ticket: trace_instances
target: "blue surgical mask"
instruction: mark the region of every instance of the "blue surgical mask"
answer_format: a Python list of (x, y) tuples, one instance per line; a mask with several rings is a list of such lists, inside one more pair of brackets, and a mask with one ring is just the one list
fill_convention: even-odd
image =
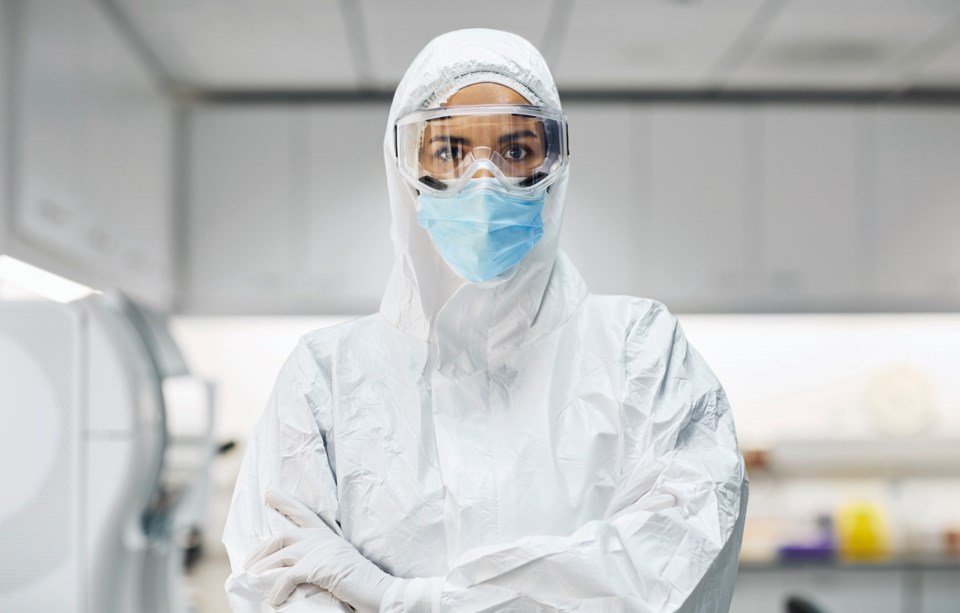
[(462, 277), (473, 282), (483, 282), (500, 275), (517, 265), (540, 239), (543, 233), (542, 213), (546, 191), (533, 196), (510, 195), (490, 188), (496, 181), (488, 178), (471, 179), (464, 190), (451, 196), (439, 197), (423, 192), (419, 195), (418, 223), (427, 230), (440, 254), (451, 268)]

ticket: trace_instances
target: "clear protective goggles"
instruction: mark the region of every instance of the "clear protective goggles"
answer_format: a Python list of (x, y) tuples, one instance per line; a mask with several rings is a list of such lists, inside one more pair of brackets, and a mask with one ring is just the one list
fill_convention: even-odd
[(567, 121), (564, 113), (529, 105), (468, 105), (441, 108), (411, 113), (399, 119), (395, 126), (395, 150), (401, 175), (417, 189), (437, 196), (452, 195), (462, 191), (471, 178), (493, 177), (495, 186), (506, 192), (516, 194), (533, 194), (545, 189), (556, 180), (568, 161)]

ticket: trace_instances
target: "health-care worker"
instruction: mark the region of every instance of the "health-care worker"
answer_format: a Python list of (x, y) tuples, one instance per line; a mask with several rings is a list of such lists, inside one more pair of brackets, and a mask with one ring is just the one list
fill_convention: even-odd
[[(664, 305), (646, 298), (593, 295), (558, 243), (569, 170), (567, 128), (556, 87), (542, 56), (528, 41), (504, 32), (472, 28), (439, 36), (416, 57), (394, 93), (384, 144), (396, 260), (378, 314), (305, 334), (284, 365), (246, 452), (223, 539), (233, 567), (225, 589), (235, 612), (360, 610), (365, 611), (726, 611), (732, 598), (748, 488), (728, 400), (720, 384)], [(600, 208), (603, 203), (584, 201), (575, 206)]]

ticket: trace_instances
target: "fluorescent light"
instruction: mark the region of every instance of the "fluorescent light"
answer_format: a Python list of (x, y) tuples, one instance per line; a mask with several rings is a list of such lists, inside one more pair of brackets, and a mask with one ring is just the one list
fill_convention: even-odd
[(98, 291), (47, 271), (36, 267), (6, 255), (0, 255), (0, 280), (9, 282), (34, 293), (58, 302), (70, 302), (85, 297)]

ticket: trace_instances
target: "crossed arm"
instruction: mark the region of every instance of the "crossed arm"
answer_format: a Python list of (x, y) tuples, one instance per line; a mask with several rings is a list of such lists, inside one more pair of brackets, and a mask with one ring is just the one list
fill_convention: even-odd
[[(627, 378), (624, 411), (633, 411), (644, 426), (635, 446), (625, 449), (624, 470), (604, 517), (587, 523), (568, 536), (530, 536), (508, 543), (472, 549), (453, 561), (443, 577), (395, 578), (377, 568), (338, 533), (336, 488), (324, 445), (324, 395), (312, 388), (319, 376), (309, 349), (301, 344), (285, 365), (246, 455), (224, 538), (234, 568), (226, 587), (235, 613), (258, 612), (290, 595), (289, 610), (317, 611), (346, 610), (342, 602), (361, 610), (391, 611), (483, 610), (507, 607), (512, 610), (621, 609), (644, 612), (724, 611), (730, 603), (746, 504), (747, 486), (725, 394), (677, 326), (656, 361), (643, 361), (650, 348), (626, 357)], [(298, 469), (284, 470), (286, 462)], [(310, 482), (309, 492), (299, 485)]]

